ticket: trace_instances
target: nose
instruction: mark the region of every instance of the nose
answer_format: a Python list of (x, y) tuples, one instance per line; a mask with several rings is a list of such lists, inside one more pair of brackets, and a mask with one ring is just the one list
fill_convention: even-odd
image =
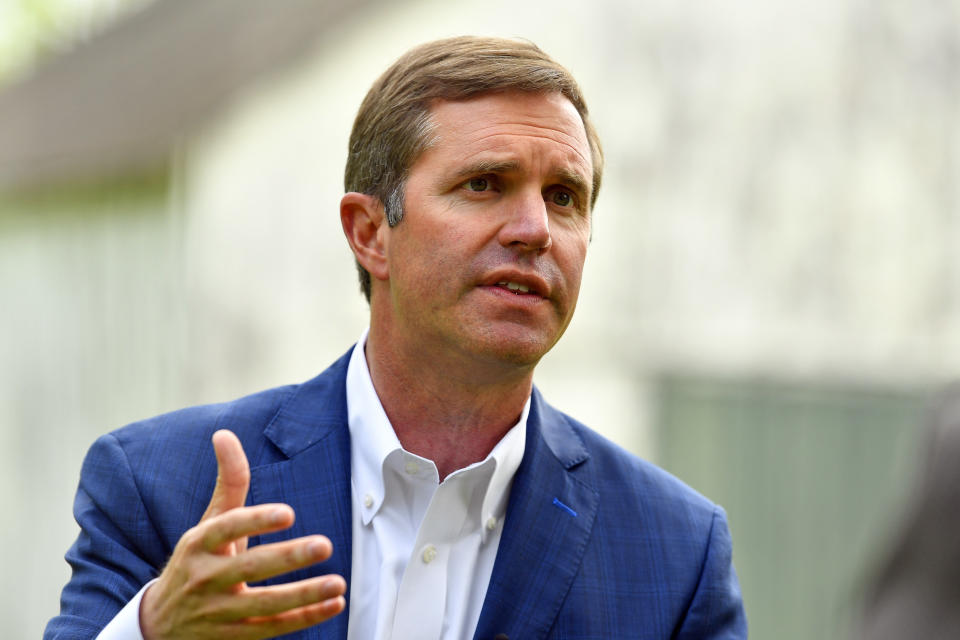
[(547, 206), (538, 190), (536, 193), (518, 194), (508, 205), (506, 213), (506, 219), (499, 232), (499, 241), (502, 246), (526, 252), (536, 252), (541, 253), (550, 247), (552, 243)]

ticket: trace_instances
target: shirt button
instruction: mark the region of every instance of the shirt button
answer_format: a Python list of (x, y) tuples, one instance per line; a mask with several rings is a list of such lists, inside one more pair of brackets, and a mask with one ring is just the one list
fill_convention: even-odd
[(496, 526), (497, 524), (497, 520), (496, 518), (491, 516), (487, 520), (485, 525), (488, 531), (492, 531)]
[(437, 554), (437, 548), (433, 545), (427, 545), (424, 549), (422, 553), (422, 559), (425, 564), (429, 564), (436, 558)]
[(374, 499), (373, 498), (370, 494), (366, 494), (364, 497), (363, 503), (366, 508), (370, 508), (372, 507), (374, 503)]
[(420, 468), (419, 464), (413, 460), (408, 460), (405, 465), (405, 471), (409, 474), (413, 475), (419, 472)]

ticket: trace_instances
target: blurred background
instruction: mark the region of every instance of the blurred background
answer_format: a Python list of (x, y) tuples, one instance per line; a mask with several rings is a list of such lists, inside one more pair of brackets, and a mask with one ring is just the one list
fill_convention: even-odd
[(61, 557), (78, 533), (70, 511), (83, 454), (96, 436), (142, 417), (312, 377), (344, 352), (365, 327), (367, 313), (337, 218), (346, 146), (354, 112), (373, 79), (403, 51), (425, 40), (466, 33), (527, 37), (567, 66), (582, 84), (606, 149), (607, 163), (578, 312), (566, 336), (538, 369), (537, 383), (553, 403), (645, 458), (663, 466), (727, 509), (753, 639), (845, 638), (861, 582), (911, 481), (918, 427), (926, 397), (960, 371), (960, 82), (960, 1), (951, 0), (726, 0), (619, 0), (469, 3), (459, 0), (0, 0), (0, 514), (4, 566), (0, 579), (0, 613), (6, 638), (39, 637), (70, 571)]

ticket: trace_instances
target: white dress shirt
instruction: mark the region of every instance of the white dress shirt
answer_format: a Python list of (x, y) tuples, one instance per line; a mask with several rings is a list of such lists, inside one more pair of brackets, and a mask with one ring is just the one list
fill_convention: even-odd
[(364, 355), (366, 332), (353, 352), (347, 374), (347, 399), (351, 445), (353, 541), (348, 640), (434, 640), (471, 638), (476, 627), (500, 540), (510, 487), (524, 452), (529, 398), (518, 421), (484, 460), (450, 474), (441, 484), (435, 462), (403, 450), (375, 392)]
[[(350, 358), (346, 383), (349, 428), (351, 439), (352, 511), (352, 559), (348, 630), (348, 640), (457, 640), (472, 636), (480, 614), (501, 537), (510, 487), (524, 453), (529, 400), (525, 403), (520, 418), (485, 459), (452, 473), (441, 484), (435, 462), (403, 450), (375, 392), (364, 355), (367, 334), (365, 330)], [(144, 591), (153, 581), (144, 586), (97, 636), (97, 640), (143, 640), (139, 625), (139, 609)]]

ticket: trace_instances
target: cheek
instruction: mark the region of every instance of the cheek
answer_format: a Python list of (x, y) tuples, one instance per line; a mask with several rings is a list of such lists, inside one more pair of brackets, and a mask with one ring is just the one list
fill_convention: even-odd
[(589, 241), (588, 237), (578, 234), (567, 241), (558, 247), (558, 263), (569, 283), (578, 285), (582, 276)]
[(448, 238), (439, 238), (421, 237), (419, 241), (405, 246), (404, 251), (394, 254), (393, 267), (399, 275), (400, 283), (398, 289), (409, 301), (413, 301), (424, 310), (431, 309), (441, 304), (459, 284), (463, 278), (464, 266), (469, 258)]
[(449, 224), (438, 233), (433, 235), (433, 242), (422, 244), (421, 260), (450, 277), (463, 277), (471, 274), (476, 261), (482, 261), (482, 256), (495, 245), (489, 241), (489, 233), (472, 225), (459, 224), (457, 220), (451, 220)]

